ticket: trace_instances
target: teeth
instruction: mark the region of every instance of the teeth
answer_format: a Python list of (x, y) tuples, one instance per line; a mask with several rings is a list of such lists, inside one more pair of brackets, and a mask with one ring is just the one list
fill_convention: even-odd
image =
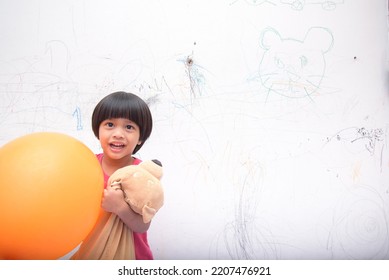
[(111, 143), (113, 144), (109, 144), (113, 147), (119, 148), (124, 147), (124, 144), (117, 144)]

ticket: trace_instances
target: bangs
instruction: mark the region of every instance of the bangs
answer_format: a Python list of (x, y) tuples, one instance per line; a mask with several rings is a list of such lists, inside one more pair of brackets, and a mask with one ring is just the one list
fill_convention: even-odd
[(115, 99), (116, 100), (111, 100), (111, 102), (104, 104), (105, 105), (100, 108), (99, 116), (100, 122), (101, 122), (107, 119), (116, 118), (123, 118), (128, 119), (138, 124), (139, 126), (139, 117), (141, 112), (139, 112), (138, 108), (140, 107), (134, 102), (132, 102), (127, 99), (123, 100)]

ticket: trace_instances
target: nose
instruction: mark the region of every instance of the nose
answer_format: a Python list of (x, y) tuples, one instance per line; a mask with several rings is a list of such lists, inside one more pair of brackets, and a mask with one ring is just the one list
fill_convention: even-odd
[(124, 138), (124, 132), (122, 128), (120, 127), (116, 127), (113, 131), (113, 132), (112, 136), (117, 139), (121, 139)]

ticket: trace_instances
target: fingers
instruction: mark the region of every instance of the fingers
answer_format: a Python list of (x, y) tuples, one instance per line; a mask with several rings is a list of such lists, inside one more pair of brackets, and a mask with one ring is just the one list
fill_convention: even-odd
[(111, 188), (115, 190), (122, 189), (121, 183), (119, 182), (113, 182), (110, 186)]

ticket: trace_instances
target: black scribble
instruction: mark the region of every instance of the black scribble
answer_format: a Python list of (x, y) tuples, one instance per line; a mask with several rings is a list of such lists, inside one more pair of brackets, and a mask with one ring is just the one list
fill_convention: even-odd
[(385, 132), (381, 129), (373, 129), (367, 130), (366, 128), (362, 127), (357, 130), (358, 137), (351, 141), (352, 144), (353, 142), (365, 139), (368, 141), (365, 145), (366, 149), (372, 154), (374, 154), (375, 149), (377, 142), (381, 142), (385, 139), (383, 137)]
[(159, 97), (158, 95), (154, 95), (150, 97), (145, 100), (146, 103), (150, 106), (154, 105), (155, 104), (159, 103)]
[[(327, 143), (335, 139), (338, 141), (343, 141), (350, 144), (358, 144), (362, 143), (365, 149), (373, 156), (377, 151), (379, 143), (384, 143), (386, 138), (386, 134), (384, 129), (380, 128), (368, 129), (364, 127), (352, 127), (346, 128), (341, 130), (331, 137), (327, 138)], [(382, 153), (383, 146), (379, 152)]]
[(198, 96), (202, 95), (206, 83), (204, 74), (202, 72), (203, 68), (196, 63), (194, 62), (193, 54), (189, 56), (188, 56), (185, 61), (185, 65), (186, 73), (188, 77), (190, 86), (191, 97), (194, 98), (198, 97)]

